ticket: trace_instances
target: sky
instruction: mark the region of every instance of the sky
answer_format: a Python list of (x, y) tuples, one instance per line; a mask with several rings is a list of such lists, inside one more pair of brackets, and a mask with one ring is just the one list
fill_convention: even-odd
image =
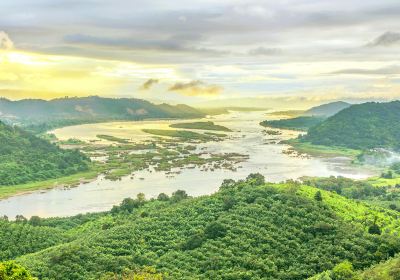
[(279, 104), (284, 107), (306, 106), (333, 100), (360, 102), (368, 100), (390, 100), (400, 98), (400, 2), (396, 0), (318, 0), (245, 0), (190, 0), (105, 1), (97, 0), (15, 0), (0, 2), (0, 95), (11, 99), (34, 98), (52, 99), (60, 97), (97, 95), (109, 97), (130, 97), (147, 99), (151, 101), (210, 105), (231, 103), (235, 105)]

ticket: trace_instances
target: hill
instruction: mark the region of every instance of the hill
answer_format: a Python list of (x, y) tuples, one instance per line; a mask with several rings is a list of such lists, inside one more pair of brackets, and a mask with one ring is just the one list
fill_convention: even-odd
[(303, 130), (307, 130), (311, 127), (316, 125), (322, 122), (325, 118), (321, 117), (311, 116), (302, 116), (298, 117), (287, 119), (274, 120), (266, 121), (261, 122), (260, 125), (267, 127), (279, 128), (284, 129)]
[(335, 115), (327, 119), (323, 122), (309, 129), (308, 134), (304, 137), (303, 141), (307, 141), (318, 145), (339, 146), (356, 149), (387, 148), (397, 149), (400, 148), (400, 100), (387, 103), (382, 103), (370, 102), (352, 106), (341, 111)]
[(205, 114), (187, 105), (170, 105), (166, 104), (156, 105), (145, 100), (122, 98), (119, 99), (90, 96), (91, 97), (55, 99), (50, 101), (29, 99), (16, 101), (11, 101), (7, 99), (0, 99), (0, 117), (10, 122), (23, 124), (25, 126), (29, 126), (33, 130), (45, 130), (54, 127), (82, 123), (86, 123), (117, 120), (138, 120), (154, 118), (194, 118), (203, 117)]
[(351, 104), (346, 102), (340, 101), (336, 101), (338, 102), (333, 102), (313, 107), (308, 110), (304, 112), (304, 115), (313, 116), (321, 116), (328, 117), (334, 115), (340, 111), (351, 106)]
[[(109, 212), (65, 218), (42, 219), (35, 217), (27, 222), (21, 218), (16, 222), (3, 221), (0, 231), (2, 250), (2, 258), (12, 257), (40, 279), (116, 279), (125, 271), (144, 271), (158, 275), (163, 274), (165, 279), (305, 279), (333, 267), (346, 260), (350, 261), (356, 269), (363, 269), (389, 257), (400, 251), (399, 240), (391, 230), (399, 227), (394, 211), (373, 208), (321, 190), (320, 199), (314, 199), (318, 189), (302, 186), (295, 183), (277, 184), (265, 184), (261, 175), (253, 174), (243, 181), (225, 180), (217, 194), (189, 199), (184, 191), (177, 191), (170, 197), (162, 193), (156, 200), (146, 201), (141, 194), (135, 199), (126, 199)], [(379, 217), (374, 220), (386, 234), (368, 234), (369, 216), (375, 215)], [(36, 238), (27, 238), (19, 232), (30, 232)]]
[(16, 127), (9, 126), (1, 122), (0, 123), (0, 185), (13, 185), (59, 177), (73, 174), (88, 169), (88, 158), (77, 151), (73, 150), (63, 150), (47, 141), (39, 138), (28, 132)]

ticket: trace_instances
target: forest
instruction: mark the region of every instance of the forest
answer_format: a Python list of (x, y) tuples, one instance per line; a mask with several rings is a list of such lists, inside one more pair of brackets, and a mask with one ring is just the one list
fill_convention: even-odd
[(301, 140), (314, 144), (332, 146), (340, 146), (355, 149), (387, 148), (396, 149), (400, 148), (400, 101), (391, 101), (393, 102), (383, 103), (370, 102), (351, 106), (343, 110), (319, 124), (309, 129), (307, 134)]
[(185, 191), (177, 191), (170, 196), (162, 193), (155, 199), (146, 199), (142, 193), (135, 198), (126, 198), (109, 212), (81, 215), (68, 218), (56, 218), (44, 219), (35, 216), (29, 219), (18, 216), (16, 221), (10, 221), (4, 216), (0, 230), (0, 242), (4, 244), (0, 262), (12, 259), (30, 271), (32, 275), (41, 279), (138, 279), (134, 278), (121, 278), (125, 275), (147, 275), (145, 279), (306, 279), (322, 273), (333, 277), (320, 279), (357, 279), (339, 277), (338, 272), (351, 268), (351, 275), (357, 275), (373, 265), (394, 257), (400, 250), (399, 213), (346, 198), (334, 193), (292, 181), (281, 184), (266, 183), (261, 174), (250, 174), (246, 180), (225, 180), (218, 192), (212, 195), (195, 198), (189, 197)]
[(88, 170), (89, 168), (90, 159), (76, 150), (64, 150), (49, 142), (19, 128), (14, 126), (10, 126), (0, 122), (0, 186), (21, 184), (25, 183), (38, 181), (65, 176)]

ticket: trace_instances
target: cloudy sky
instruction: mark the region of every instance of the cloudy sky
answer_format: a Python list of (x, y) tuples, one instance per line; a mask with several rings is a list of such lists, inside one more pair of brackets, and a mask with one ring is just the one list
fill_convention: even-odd
[(206, 0), (198, 1), (170, 0), (125, 1), (75, 0), (15, 0), (0, 2), (0, 95), (13, 99), (97, 95), (116, 97), (136, 97), (159, 101), (198, 103), (223, 103), (227, 100), (278, 100), (287, 102), (289, 108), (295, 102), (306, 104), (340, 99), (353, 100), (380, 100), (400, 98), (400, 2), (396, 0), (278, 0), (272, 1)]

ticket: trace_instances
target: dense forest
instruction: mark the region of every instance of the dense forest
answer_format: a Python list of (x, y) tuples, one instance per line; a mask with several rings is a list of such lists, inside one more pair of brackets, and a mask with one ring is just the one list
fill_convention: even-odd
[(287, 119), (274, 120), (264, 121), (259, 124), (265, 127), (270, 127), (284, 129), (303, 130), (307, 131), (310, 127), (314, 126), (320, 123), (325, 119), (324, 117), (306, 116), (302, 116), (298, 117)]
[[(3, 219), (0, 229), (0, 243), (4, 244), (0, 262), (13, 258), (39, 279), (135, 279), (133, 275), (148, 275), (147, 279), (304, 279), (322, 273), (329, 273), (350, 265), (353, 271), (360, 271), (394, 256), (400, 249), (398, 212), (371, 206), (345, 198), (337, 194), (312, 187), (308, 187), (292, 181), (282, 184), (265, 183), (261, 174), (250, 174), (246, 180), (225, 180), (216, 194), (191, 199), (184, 191), (178, 191), (171, 195), (160, 194), (157, 199), (146, 200), (142, 193), (135, 198), (127, 198), (109, 212), (81, 215), (69, 218), (42, 219), (34, 216), (28, 220), (20, 216), (14, 223)], [(354, 279), (350, 278), (320, 278), (325, 279)], [(124, 278), (123, 274), (133, 276)]]
[(400, 100), (387, 103), (382, 103), (370, 102), (352, 106), (343, 110), (319, 124), (310, 128), (306, 136), (304, 136), (303, 140), (319, 145), (336, 146), (341, 146), (356, 149), (364, 149), (379, 148), (379, 147), (396, 149), (400, 148)]
[(153, 118), (197, 118), (206, 116), (203, 112), (183, 104), (175, 105), (163, 104), (157, 105), (147, 101), (139, 99), (127, 98), (106, 98), (94, 96), (89, 97), (75, 98), (65, 98), (50, 100), (50, 101), (30, 99), (15, 101), (11, 101), (5, 98), (0, 99), (0, 106), (1, 118), (9, 122), (22, 125), (32, 131), (37, 132), (41, 132), (58, 127), (83, 123), (101, 122), (115, 120), (139, 120)]
[(64, 150), (49, 142), (39, 138), (28, 132), (16, 127), (6, 125), (0, 121), (0, 185), (13, 185), (59, 177), (73, 174), (78, 172), (87, 170), (89, 161), (87, 157), (75, 150)]

